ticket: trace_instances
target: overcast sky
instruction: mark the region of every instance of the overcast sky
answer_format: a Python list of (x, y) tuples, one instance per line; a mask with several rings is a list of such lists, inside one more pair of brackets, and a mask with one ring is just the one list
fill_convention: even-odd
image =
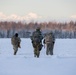
[(34, 18), (32, 19), (46, 19), (44, 18), (51, 19), (55, 19), (53, 20), (58, 19), (62, 19), (60, 20), (65, 19), (71, 19), (69, 18), (76, 20), (76, 0), (0, 0), (0, 19), (13, 19), (11, 18), (16, 19), (26, 19), (24, 20), (28, 19), (27, 20)]

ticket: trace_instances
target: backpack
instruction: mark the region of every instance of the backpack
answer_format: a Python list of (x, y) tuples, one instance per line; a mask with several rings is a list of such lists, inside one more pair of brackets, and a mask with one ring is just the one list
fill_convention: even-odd
[(33, 43), (37, 44), (41, 42), (42, 38), (41, 40), (41, 34), (38, 32), (34, 32), (32, 38)]
[(15, 45), (17, 44), (17, 39), (14, 35), (11, 39), (12, 44)]

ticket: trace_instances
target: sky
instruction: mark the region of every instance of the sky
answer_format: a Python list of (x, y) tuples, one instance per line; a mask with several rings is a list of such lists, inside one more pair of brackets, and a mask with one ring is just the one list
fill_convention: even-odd
[(56, 39), (54, 46), (54, 51), (53, 49), (54, 55), (50, 56), (52, 55), (46, 55), (46, 46), (45, 48), (43, 47), (40, 53), (40, 57), (39, 58), (35, 58), (33, 53), (33, 49), (32, 44), (30, 38), (21, 38), (21, 48), (19, 48), (16, 56), (13, 55), (14, 49), (13, 51), (13, 46), (11, 44), (11, 39), (9, 38), (0, 38), (0, 75), (76, 75), (76, 39)]
[(0, 0), (0, 20), (7, 20), (5, 19), (10, 20), (8, 19), (12, 20), (15, 19), (13, 20), (18, 20), (16, 19), (21, 20), (33, 20), (31, 19), (38, 20), (67, 20), (67, 19), (71, 20), (69, 19), (76, 20), (76, 0)]

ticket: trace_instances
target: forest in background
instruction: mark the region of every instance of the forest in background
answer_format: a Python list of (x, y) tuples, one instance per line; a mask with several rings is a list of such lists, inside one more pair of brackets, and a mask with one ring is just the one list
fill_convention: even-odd
[(25, 23), (18, 21), (20, 22), (16, 22), (10, 21), (11, 22), (5, 21), (0, 21), (0, 38), (11, 38), (16, 32), (20, 34), (18, 35), (22, 38), (29, 38), (32, 33), (36, 28), (36, 27), (40, 27), (43, 34), (44, 36), (45, 34), (45, 33), (49, 32), (53, 32), (56, 38), (76, 38), (76, 22), (72, 21), (68, 22), (61, 22), (63, 23), (59, 22), (50, 22), (52, 21), (48, 22), (39, 22), (41, 23), (36, 22), (32, 22), (26, 23), (25, 21)]

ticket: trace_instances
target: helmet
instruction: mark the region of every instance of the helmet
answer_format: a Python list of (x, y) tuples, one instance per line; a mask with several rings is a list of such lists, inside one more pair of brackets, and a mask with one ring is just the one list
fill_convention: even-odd
[(53, 34), (51, 31), (49, 34)]
[(18, 33), (15, 33), (15, 36), (18, 37)]
[(36, 30), (40, 30), (40, 27), (37, 27)]

